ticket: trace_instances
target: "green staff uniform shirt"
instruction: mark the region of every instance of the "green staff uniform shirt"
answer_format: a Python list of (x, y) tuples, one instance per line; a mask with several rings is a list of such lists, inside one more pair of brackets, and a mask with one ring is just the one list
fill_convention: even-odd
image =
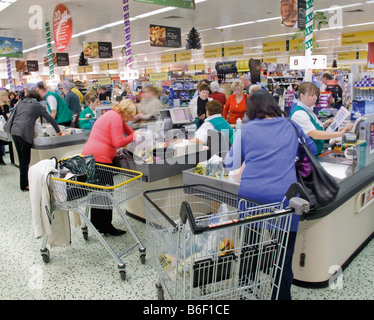
[[(310, 131), (315, 130), (324, 131), (323, 124), (317, 117), (313, 112), (311, 108), (307, 107), (304, 103), (299, 102), (298, 104), (291, 113), (290, 118), (301, 126), (305, 134), (308, 134)], [(312, 139), (315, 143), (317, 147), (317, 154), (319, 154), (323, 151), (324, 145), (324, 140), (320, 140)]]

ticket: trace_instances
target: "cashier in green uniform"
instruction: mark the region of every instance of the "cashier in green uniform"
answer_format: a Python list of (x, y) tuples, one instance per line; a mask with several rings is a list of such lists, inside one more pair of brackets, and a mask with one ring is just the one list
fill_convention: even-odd
[(73, 118), (72, 113), (69, 108), (65, 102), (57, 93), (47, 90), (42, 81), (37, 84), (36, 90), (40, 95), (46, 102), (48, 112), (49, 112), (59, 125), (70, 126)]
[(298, 87), (299, 99), (298, 105), (293, 110), (290, 115), (290, 118), (301, 126), (304, 132), (313, 139), (317, 147), (317, 154), (319, 154), (323, 151), (324, 145), (324, 141), (330, 139), (342, 137), (344, 133), (350, 131), (354, 124), (349, 124), (341, 130), (337, 132), (333, 131), (325, 131), (332, 122), (333, 118), (328, 119), (323, 123), (317, 118), (312, 109), (316, 102), (319, 94), (319, 90), (315, 84), (311, 82), (304, 82)]
[(217, 100), (213, 100), (206, 103), (206, 113), (207, 117), (204, 122), (195, 133), (194, 139), (189, 140), (189, 142), (194, 143), (199, 143), (206, 144), (208, 139), (208, 131), (212, 129), (223, 132), (229, 139), (231, 145), (233, 141), (233, 130), (230, 125), (222, 116), (222, 110), (223, 108), (221, 103)]
[(88, 98), (89, 106), (83, 110), (79, 113), (79, 117), (78, 124), (79, 128), (84, 129), (90, 130), (91, 128), (91, 119), (96, 119), (96, 107), (100, 105), (100, 101), (98, 97), (98, 96), (90, 94)]

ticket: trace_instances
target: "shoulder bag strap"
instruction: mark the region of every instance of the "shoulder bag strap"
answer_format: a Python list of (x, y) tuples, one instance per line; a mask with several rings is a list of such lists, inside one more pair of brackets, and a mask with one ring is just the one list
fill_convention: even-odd
[(305, 138), (301, 135), (294, 123), (288, 118), (286, 118), (292, 125), (294, 128), (299, 138), (299, 142), (302, 144), (306, 144)]

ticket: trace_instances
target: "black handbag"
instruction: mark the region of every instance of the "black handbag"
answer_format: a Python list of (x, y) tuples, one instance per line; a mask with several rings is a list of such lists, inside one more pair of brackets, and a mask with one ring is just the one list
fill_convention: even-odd
[(301, 184), (305, 191), (304, 198), (311, 203), (311, 207), (315, 208), (329, 204), (337, 195), (339, 188), (338, 183), (327, 172), (321, 165), (318, 160), (306, 144), (304, 137), (302, 137), (295, 125), (289, 120), (294, 127), (299, 138), (299, 161), (309, 161), (310, 172), (307, 176), (297, 168), (306, 167), (301, 164), (296, 164), (296, 170), (298, 182)]
[(7, 134), (11, 134), (11, 129), (13, 124), (14, 118), (16, 113), (17, 105), (16, 105), (13, 110), (10, 114), (7, 121), (6, 122), (3, 127), (3, 129)]

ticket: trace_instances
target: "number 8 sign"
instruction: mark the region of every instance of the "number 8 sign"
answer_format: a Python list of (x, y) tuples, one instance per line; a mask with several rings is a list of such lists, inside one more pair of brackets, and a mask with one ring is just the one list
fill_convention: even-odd
[(303, 56), (293, 56), (295, 57), (290, 57), (290, 68), (291, 70), (295, 70), (306, 69), (305, 58), (307, 57)]

